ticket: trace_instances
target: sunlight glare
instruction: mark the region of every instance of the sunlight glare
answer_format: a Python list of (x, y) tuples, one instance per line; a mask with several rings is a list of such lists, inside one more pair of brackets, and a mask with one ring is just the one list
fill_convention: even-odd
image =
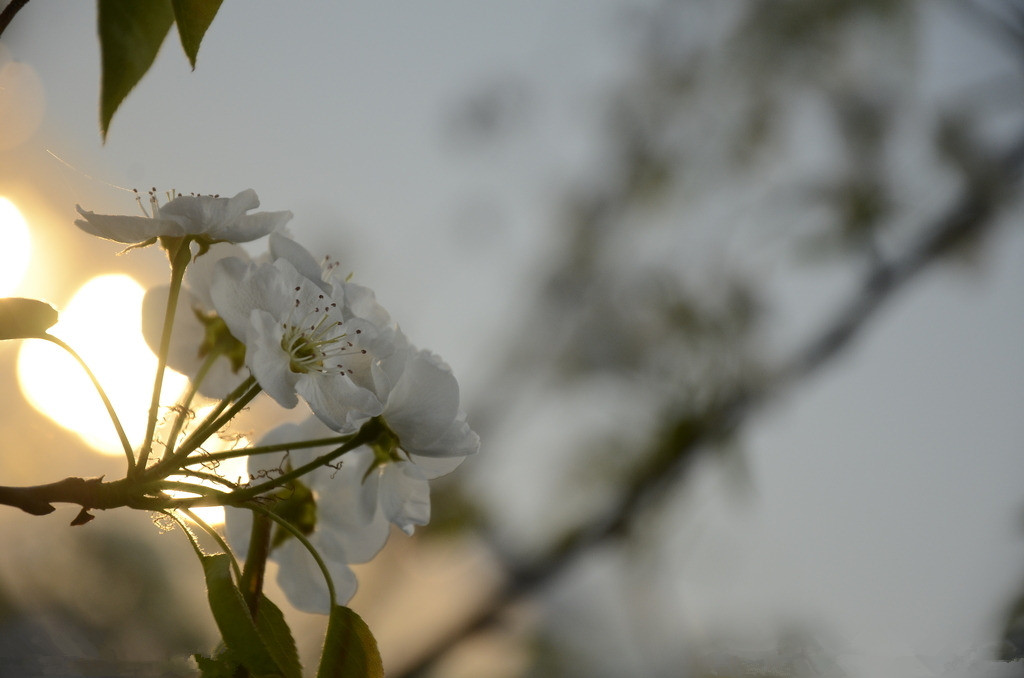
[[(71, 345), (96, 374), (111, 400), (132, 445), (138, 447), (143, 439), (157, 360), (146, 344), (141, 332), (141, 307), (144, 290), (135, 280), (125, 274), (96, 276), (81, 286), (61, 313), (59, 321), (50, 332)], [(61, 426), (76, 433), (92, 448), (103, 453), (120, 455), (124, 453), (114, 428), (100, 399), (82, 368), (65, 352), (48, 341), (23, 342), (19, 352), (17, 370), (19, 384), (26, 399), (38, 410)], [(162, 403), (172, 403), (187, 385), (185, 377), (168, 369), (164, 379)]]
[(0, 243), (4, 243), (0, 249), (0, 297), (10, 296), (17, 290), (27, 270), (31, 253), (31, 245), (28, 224), (15, 204), (5, 197), (0, 197)]

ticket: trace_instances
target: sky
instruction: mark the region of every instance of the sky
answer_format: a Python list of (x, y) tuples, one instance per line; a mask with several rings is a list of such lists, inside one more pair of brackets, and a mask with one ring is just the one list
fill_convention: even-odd
[[(99, 59), (93, 3), (28, 3), (0, 44), (14, 61), (32, 66), (19, 101), (41, 119), (32, 137), (0, 151), (0, 193), (22, 203), (45, 246), (33, 253), (32, 273), (17, 293), (65, 304), (81, 280), (110, 268), (99, 258), (113, 252), (73, 231), (74, 204), (102, 213), (133, 213), (131, 187), (227, 194), (254, 187), (265, 209), (294, 211), (291, 229), (298, 239), (337, 256), (371, 287), (416, 343), (440, 352), (459, 375), (465, 399), (486, 388), (495, 349), (513, 333), (538, 330), (513, 323), (529, 305), (532, 277), (543, 263), (561, 193), (600, 156), (593, 142), (600, 124), (593, 112), (608, 84), (628, 73), (631, 11), (645, 3), (603, 1), (488, 3), (284, 3), (226, 0), (203, 43), (194, 73), (171, 35), (153, 67), (115, 115), (105, 145), (98, 132)], [(990, 651), (1002, 607), (1024, 578), (1024, 497), (1021, 493), (1024, 384), (1024, 234), (1012, 213), (976, 264), (927, 272), (886, 306), (879, 318), (848, 354), (756, 418), (743, 438), (752, 491), (736, 496), (725, 469), (708, 463), (671, 513), (678, 520), (652, 573), (683, 632), (698, 638), (733, 632), (755, 647), (763, 630), (796, 620), (825, 625), (853, 655), (957, 657)], [(536, 449), (562, 411), (551, 408), (523, 431), (523, 440), (488, 441), (472, 473), (477, 490), (502, 506), (502, 527), (514, 541), (517, 527), (542, 518), (544, 502), (523, 502), (521, 489), (537, 471), (526, 448)], [(781, 311), (773, 340), (785, 346), (805, 335), (851, 285), (847, 277), (781, 260), (764, 269), (765, 283)], [(923, 88), (938, 100), (975, 78), (1007, 68), (995, 48), (941, 16), (926, 20), (920, 58), (929, 65)], [(522, 96), (508, 121), (515, 142), (465, 148), (452, 130), (467, 101), (498, 82)], [(147, 254), (115, 261), (146, 285), (160, 281), (160, 258)], [(615, 575), (597, 565), (592, 577), (598, 584)], [(535, 483), (540, 496), (558, 495), (542, 478)], [(757, 219), (756, 202), (740, 214), (745, 224)]]

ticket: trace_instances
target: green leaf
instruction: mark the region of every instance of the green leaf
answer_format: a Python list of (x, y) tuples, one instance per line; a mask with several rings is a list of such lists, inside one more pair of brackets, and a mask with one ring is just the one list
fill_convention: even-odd
[(323, 652), (317, 678), (383, 678), (384, 674), (382, 663), (375, 639), (365, 622), (352, 610), (343, 606), (335, 606), (330, 614)]
[(208, 598), (213, 616), (220, 631), (225, 645), (233, 658), (246, 667), (253, 676), (276, 676), (287, 675), (280, 669), (263, 641), (240, 592), (231, 577), (230, 556), (224, 553), (201, 556), (208, 592)]
[(217, 13), (223, 0), (172, 0), (173, 11), (183, 49), (188, 57), (193, 70), (195, 69), (196, 60), (201, 41)]
[(5, 298), (0, 300), (0, 340), (43, 337), (47, 330), (58, 321), (58, 312), (47, 303), (35, 299), (19, 298)]
[(124, 99), (151, 66), (174, 19), (174, 13), (169, 0), (98, 0), (98, 29), (101, 49), (102, 75), (100, 104), (101, 114), (101, 131), (105, 141), (112, 117)]
[(302, 678), (302, 668), (295, 642), (281, 610), (264, 595), (261, 595), (256, 622), (257, 628), (264, 645), (284, 675), (288, 678)]

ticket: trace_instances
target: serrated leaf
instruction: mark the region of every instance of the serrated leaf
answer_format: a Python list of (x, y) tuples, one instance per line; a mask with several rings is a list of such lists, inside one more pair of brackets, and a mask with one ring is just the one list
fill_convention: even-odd
[(47, 303), (38, 300), (25, 298), (5, 298), (0, 300), (0, 340), (43, 337), (47, 330), (58, 321), (58, 312)]
[(219, 10), (222, 0), (172, 0), (173, 11), (183, 49), (188, 57), (193, 70), (195, 69), (197, 56), (202, 39)]
[(281, 610), (265, 595), (261, 595), (256, 622), (257, 628), (264, 645), (286, 678), (302, 678), (302, 668), (295, 642)]
[(383, 678), (384, 674), (382, 663), (376, 641), (367, 625), (353, 610), (343, 606), (336, 606), (331, 610), (320, 666), (316, 678)]
[(169, 0), (98, 0), (98, 28), (101, 50), (102, 74), (100, 104), (101, 132), (105, 140), (112, 117), (124, 99), (151, 66), (174, 20), (174, 13)]
[(231, 577), (230, 566), (230, 555), (222, 554), (204, 555), (201, 559), (207, 586), (209, 604), (225, 645), (233, 658), (246, 667), (253, 676), (276, 676), (285, 675), (277, 665), (263, 641), (241, 594)]

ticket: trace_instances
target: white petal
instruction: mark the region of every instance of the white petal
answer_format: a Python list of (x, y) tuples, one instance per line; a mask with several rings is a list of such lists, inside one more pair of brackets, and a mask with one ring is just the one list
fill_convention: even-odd
[(376, 484), (370, 477), (365, 484), (363, 478), (372, 458), (370, 450), (358, 450), (341, 457), (341, 469), (324, 468), (316, 473), (314, 485), (317, 492), (317, 531), (321, 536), (325, 555), (342, 558), (351, 563), (367, 562), (376, 555), (386, 542), (389, 531), (388, 522), (377, 506)]
[(404, 449), (414, 451), (432, 446), (446, 433), (457, 415), (459, 403), (459, 386), (450, 369), (438, 356), (426, 351), (418, 351), (412, 354), (398, 382), (390, 394), (385, 412), (387, 422), (399, 437)]
[(254, 190), (247, 189), (230, 198), (225, 198), (210, 196), (180, 195), (160, 208), (160, 217), (173, 219), (180, 222), (186, 233), (215, 235), (215, 232), (231, 225), (244, 216), (246, 212), (259, 206), (259, 200)]
[(355, 431), (369, 419), (380, 414), (383, 410), (383, 405), (372, 391), (357, 385), (345, 375), (310, 373), (297, 376), (296, 391), (301, 395), (315, 415), (325, 424), (336, 431), (345, 433)]
[(413, 533), (415, 526), (428, 524), (430, 516), (429, 486), (426, 479), (416, 466), (407, 462), (397, 462), (385, 466), (380, 476), (379, 498), (381, 507), (386, 518), (409, 535)]
[(102, 215), (84, 210), (79, 206), (75, 208), (84, 219), (75, 220), (76, 226), (88, 233), (106, 239), (127, 244), (139, 243), (161, 235), (178, 236), (185, 234), (184, 230), (175, 220), (165, 219), (153, 219), (148, 217), (113, 215)]
[[(272, 553), (272, 559), (280, 564), (277, 581), (293, 606), (300, 610), (313, 613), (327, 614), (331, 611), (328, 589), (322, 572), (311, 555), (299, 541), (290, 538)], [(345, 563), (331, 559), (325, 561), (335, 587), (338, 604), (346, 604), (358, 589), (355, 575)]]
[(479, 450), (480, 440), (478, 435), (467, 424), (464, 412), (460, 412), (443, 436), (432, 444), (414, 449), (406, 449), (411, 453), (424, 457), (436, 458), (455, 457), (464, 457), (475, 453)]
[(277, 320), (268, 312), (255, 309), (251, 313), (249, 334), (246, 344), (246, 363), (259, 384), (268, 395), (284, 407), (293, 408), (298, 402), (295, 388), (298, 375), (290, 370), (290, 356), (282, 347), (283, 330)]
[(210, 292), (213, 282), (217, 261), (231, 257), (236, 258), (244, 262), (252, 260), (247, 252), (240, 246), (230, 243), (218, 243), (211, 246), (207, 252), (196, 258), (187, 267), (184, 280), (185, 284), (200, 302), (205, 309), (210, 310), (214, 308)]
[(289, 237), (280, 232), (270, 233), (269, 244), (271, 260), (284, 259), (290, 262), (301, 275), (315, 282), (321, 280), (322, 274), (320, 265), (307, 249)]
[(242, 216), (234, 222), (209, 231), (209, 235), (217, 239), (234, 243), (249, 242), (265, 236), (288, 223), (294, 215), (289, 211), (278, 211), (276, 212), (263, 212)]

